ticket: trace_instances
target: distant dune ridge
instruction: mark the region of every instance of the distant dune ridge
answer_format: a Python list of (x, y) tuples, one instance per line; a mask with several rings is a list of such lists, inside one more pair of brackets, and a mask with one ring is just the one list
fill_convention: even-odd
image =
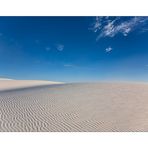
[(32, 80), (19, 80), (5, 79), (0, 79), (0, 91), (3, 90), (10, 90), (15, 89), (26, 88), (30, 87), (41, 86), (55, 84), (61, 84), (64, 82), (60, 82), (46, 81)]
[[(148, 84), (136, 83), (84, 83), (66, 84), (50, 82), (40, 81), (19, 81), (13, 80), (8, 83), (5, 81), (0, 81), (0, 132), (34, 132), (38, 131), (42, 132), (46, 131), (47, 132), (79, 132), (102, 132), (120, 131), (118, 132), (127, 131), (148, 131)], [(30, 89), (18, 89), (25, 86)], [(2, 91), (11, 88), (12, 91)], [(61, 84), (59, 85), (50, 85), (52, 84)], [(40, 85), (45, 86), (44, 88), (38, 85)], [(40, 87), (35, 87), (37, 85)]]
[(0, 80), (11, 80), (13, 79), (4, 78), (0, 78)]

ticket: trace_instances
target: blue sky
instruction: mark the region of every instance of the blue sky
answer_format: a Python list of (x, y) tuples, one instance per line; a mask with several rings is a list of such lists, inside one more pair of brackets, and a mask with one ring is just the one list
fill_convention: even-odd
[(0, 77), (16, 79), (34, 79), (71, 82), (78, 81), (148, 81), (148, 17), (97, 17), (92, 17), (0, 17)]

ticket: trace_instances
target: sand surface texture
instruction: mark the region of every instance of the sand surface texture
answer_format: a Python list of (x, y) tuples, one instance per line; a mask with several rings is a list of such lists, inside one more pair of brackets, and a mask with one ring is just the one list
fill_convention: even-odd
[(89, 132), (107, 132), (116, 131), (120, 132), (125, 131), (148, 131), (148, 85), (144, 84), (132, 83), (134, 84), (126, 83), (86, 83), (84, 84), (65, 84), (36, 87), (20, 89), (11, 90), (7, 91), (0, 91), (0, 131), (17, 132), (35, 132), (39, 131), (44, 132), (44, 131), (61, 132)]

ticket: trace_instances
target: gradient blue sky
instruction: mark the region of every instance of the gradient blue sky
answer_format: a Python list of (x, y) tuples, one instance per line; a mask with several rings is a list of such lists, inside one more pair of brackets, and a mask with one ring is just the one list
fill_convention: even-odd
[(71, 82), (76, 81), (130, 81), (148, 81), (148, 17), (0, 17), (0, 77), (16, 79), (34, 79)]

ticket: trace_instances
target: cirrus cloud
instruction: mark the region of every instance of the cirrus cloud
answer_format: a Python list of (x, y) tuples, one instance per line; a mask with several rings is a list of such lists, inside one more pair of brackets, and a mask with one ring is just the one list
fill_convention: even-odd
[(113, 49), (110, 47), (109, 47), (104, 50), (107, 52), (111, 52)]
[(69, 64), (64, 64), (64, 67), (73, 67), (75, 65)]
[(50, 51), (52, 49), (50, 47), (46, 47), (45, 49), (46, 51)]
[(62, 44), (58, 44), (57, 43), (56, 48), (58, 51), (63, 51), (64, 47), (64, 45)]
[(142, 30), (144, 32), (148, 31), (148, 27), (147, 23), (148, 21), (148, 17), (96, 17), (95, 21), (92, 26), (91, 29), (93, 32), (97, 33), (97, 40), (101, 39), (99, 38), (110, 37), (114, 37), (118, 34), (120, 33), (121, 34), (124, 36), (126, 36), (131, 32), (135, 30)]

